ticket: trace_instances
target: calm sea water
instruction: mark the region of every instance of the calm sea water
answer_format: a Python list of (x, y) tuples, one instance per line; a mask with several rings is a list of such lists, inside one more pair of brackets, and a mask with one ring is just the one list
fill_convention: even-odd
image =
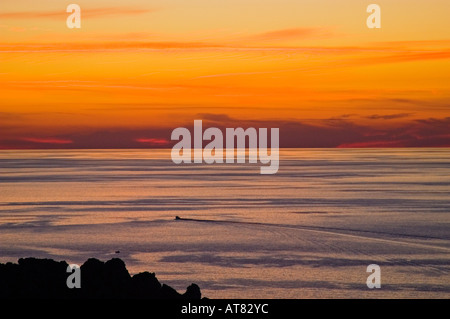
[[(450, 149), (383, 149), (369, 150), (347, 149), (281, 150), (280, 171), (275, 175), (259, 175), (259, 165), (174, 165), (167, 150), (0, 151), (0, 262), (15, 261), (21, 257), (46, 257), (81, 264), (90, 256), (105, 260), (115, 257), (123, 258), (132, 274), (147, 270), (156, 273), (159, 280), (183, 291), (192, 281), (198, 284), (209, 298), (396, 298), (450, 297)], [(378, 264), (381, 268), (381, 289), (369, 290), (366, 285), (368, 264)], [(176, 215), (188, 220), (173, 220)]]

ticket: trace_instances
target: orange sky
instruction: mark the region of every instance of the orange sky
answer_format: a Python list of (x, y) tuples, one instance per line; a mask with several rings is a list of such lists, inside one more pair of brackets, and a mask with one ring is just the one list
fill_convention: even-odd
[[(280, 127), (281, 147), (450, 146), (450, 4), (448, 0), (410, 1), (260, 0), (189, 0), (73, 1), (82, 7), (82, 29), (67, 29), (67, 2), (50, 0), (1, 0), (0, 8), (0, 148), (83, 148), (162, 147), (175, 127), (192, 125), (193, 119), (201, 119), (216, 127)], [(367, 29), (366, 6), (374, 1), (382, 8), (382, 29)]]

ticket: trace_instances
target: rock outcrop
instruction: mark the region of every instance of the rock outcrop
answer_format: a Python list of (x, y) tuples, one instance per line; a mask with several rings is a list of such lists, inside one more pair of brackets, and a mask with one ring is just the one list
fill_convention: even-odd
[(12, 263), (0, 264), (0, 298), (27, 298), (40, 299), (57, 298), (69, 299), (73, 298), (84, 299), (105, 299), (109, 298), (120, 299), (173, 299), (177, 300), (190, 299), (201, 299), (201, 290), (196, 284), (191, 284), (183, 295), (171, 287), (160, 283), (154, 273), (144, 272), (131, 276), (128, 271), (124, 262), (118, 258), (114, 258), (106, 262), (93, 258), (88, 259), (80, 268), (80, 278), (81, 288), (67, 288), (67, 279), (72, 273), (67, 272), (68, 264), (64, 261), (55, 261), (51, 259), (21, 258), (17, 264)]

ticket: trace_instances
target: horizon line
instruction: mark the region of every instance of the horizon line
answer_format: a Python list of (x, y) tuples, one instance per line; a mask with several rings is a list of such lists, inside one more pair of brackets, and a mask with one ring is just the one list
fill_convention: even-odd
[[(39, 148), (0, 148), (0, 151), (11, 151), (44, 150), (65, 150), (69, 151), (80, 150), (171, 150), (171, 147), (145, 147), (135, 148), (137, 147), (123, 148), (118, 147), (116, 148), (107, 147), (101, 148), (68, 148), (44, 147)], [(356, 147), (338, 147), (340, 146), (332, 147), (279, 147), (280, 150), (293, 149), (443, 149), (447, 148), (450, 149), (450, 145), (444, 145), (442, 146), (378, 146)], [(250, 150), (247, 146), (244, 150)], [(236, 150), (241, 148), (233, 148)], [(191, 148), (194, 150), (195, 148)], [(270, 149), (270, 147), (267, 148)]]

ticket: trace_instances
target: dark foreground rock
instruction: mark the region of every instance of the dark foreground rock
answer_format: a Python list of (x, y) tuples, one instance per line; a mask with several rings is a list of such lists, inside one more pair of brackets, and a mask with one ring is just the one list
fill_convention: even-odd
[(183, 295), (171, 287), (160, 283), (153, 273), (145, 272), (130, 276), (125, 264), (121, 259), (117, 258), (104, 262), (94, 258), (88, 259), (81, 267), (80, 279), (81, 287), (69, 289), (66, 282), (71, 273), (67, 272), (68, 264), (64, 261), (57, 262), (51, 259), (21, 258), (17, 264), (12, 263), (0, 264), (0, 298), (114, 298), (161, 299), (173, 299), (177, 300), (190, 299), (201, 299), (201, 289), (195, 284), (191, 284)]

